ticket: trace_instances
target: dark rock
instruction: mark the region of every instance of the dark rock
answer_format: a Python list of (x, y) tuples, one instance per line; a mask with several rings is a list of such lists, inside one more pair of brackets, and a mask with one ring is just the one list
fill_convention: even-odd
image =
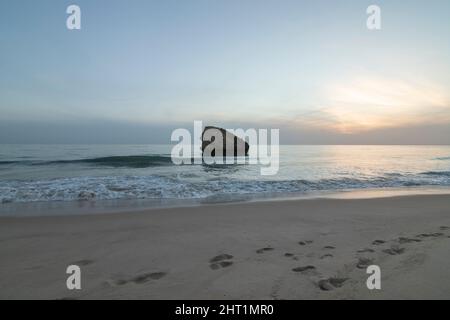
[(221, 150), (223, 157), (230, 156), (248, 156), (248, 152), (250, 147), (247, 142), (224, 129), (212, 126), (206, 126), (202, 134), (202, 152), (205, 152), (206, 147), (214, 148), (209, 156), (216, 157), (216, 150)]

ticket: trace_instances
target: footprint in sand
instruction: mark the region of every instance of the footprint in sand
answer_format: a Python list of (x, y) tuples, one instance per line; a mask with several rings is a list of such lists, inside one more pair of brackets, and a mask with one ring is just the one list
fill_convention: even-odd
[(234, 264), (232, 261), (229, 261), (234, 258), (232, 255), (226, 254), (222, 254), (210, 259), (210, 268), (213, 270), (217, 270), (222, 268), (226, 268)]
[(422, 238), (432, 238), (444, 236), (444, 234), (442, 233), (425, 233), (417, 235), (417, 237)]
[(398, 237), (398, 242), (401, 244), (403, 244), (422, 242), (422, 240), (413, 238), (400, 237), (399, 239)]
[(312, 273), (316, 271), (316, 267), (314, 266), (309, 265), (307, 266), (298, 267), (291, 270), (293, 271), (293, 272), (305, 274), (306, 273)]
[(256, 253), (261, 254), (265, 252), (272, 251), (274, 250), (274, 248), (268, 247), (264, 248), (262, 248), (257, 250)]
[(337, 248), (333, 246), (326, 246), (324, 247), (323, 248), (323, 249), (328, 250), (333, 250)]
[(84, 266), (86, 266), (94, 263), (94, 261), (92, 260), (86, 259), (85, 259), (71, 263), (71, 265)]
[(320, 257), (321, 260), (322, 258), (322, 260), (327, 258), (331, 258), (335, 257), (331, 254), (326, 254)]
[(347, 278), (327, 278), (329, 279), (324, 279), (320, 280), (317, 284), (319, 288), (323, 291), (330, 291), (336, 289), (334, 288), (339, 288), (343, 286), (346, 281), (350, 279)]
[(372, 245), (380, 245), (386, 243), (386, 241), (382, 240), (376, 240), (372, 242)]
[(308, 245), (313, 243), (313, 241), (309, 240), (304, 240), (306, 241), (301, 241), (297, 243), (302, 246)]
[(389, 249), (383, 250), (383, 252), (388, 254), (391, 255), (399, 255), (404, 253), (405, 251), (405, 249), (397, 246), (393, 246)]
[(359, 258), (359, 259), (356, 266), (359, 269), (368, 269), (366, 268), (373, 264), (374, 260), (369, 258)]
[(357, 253), (373, 253), (376, 251), (374, 250), (369, 248), (365, 248), (365, 249), (358, 250)]
[(284, 256), (288, 258), (292, 258), (294, 260), (298, 260), (298, 258), (292, 253), (285, 253)]
[(293, 253), (285, 253), (284, 256), (288, 258), (291, 258), (296, 261), (298, 260), (298, 256), (297, 258)]
[(137, 284), (141, 284), (149, 281), (150, 280), (158, 280), (166, 276), (166, 273), (162, 272), (157, 272), (155, 273), (148, 273), (136, 276), (131, 279), (130, 278), (130, 282), (133, 282)]
[(111, 284), (115, 286), (120, 286), (125, 285), (130, 283), (141, 284), (145, 283), (151, 280), (158, 280), (162, 278), (168, 274), (164, 272), (155, 272), (153, 273), (148, 273), (140, 274), (130, 278), (126, 279), (119, 279), (107, 281), (108, 284)]
[(446, 226), (441, 226), (440, 229), (441, 231), (450, 230), (450, 227)]

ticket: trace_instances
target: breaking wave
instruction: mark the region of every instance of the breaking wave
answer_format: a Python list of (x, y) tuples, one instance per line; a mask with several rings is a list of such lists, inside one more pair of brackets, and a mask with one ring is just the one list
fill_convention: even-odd
[[(178, 175), (164, 176), (158, 175), (138, 176), (102, 177), (81, 177), (34, 181), (0, 181), (0, 203), (47, 201), (100, 200), (125, 199), (200, 199), (238, 194), (271, 194), (304, 193), (318, 191), (331, 191), (359, 189), (422, 186), (450, 186), (450, 177), (449, 172), (439, 173), (438, 179), (432, 171), (424, 174), (414, 175), (381, 176), (368, 179), (341, 178), (331, 179), (307, 180), (289, 180), (271, 181), (239, 180), (228, 178), (221, 178), (216, 180), (192, 181)], [(116, 163), (108, 159), (107, 163)]]
[(427, 172), (422, 173), (425, 175), (433, 176), (437, 176), (450, 177), (450, 171), (429, 171)]

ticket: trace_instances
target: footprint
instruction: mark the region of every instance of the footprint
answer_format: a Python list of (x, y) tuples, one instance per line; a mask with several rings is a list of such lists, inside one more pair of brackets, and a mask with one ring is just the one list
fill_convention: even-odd
[(332, 258), (335, 257), (331, 254), (326, 254), (322, 256), (321, 255), (320, 259)]
[(404, 248), (400, 248), (396, 246), (393, 246), (389, 249), (383, 250), (383, 252), (388, 254), (391, 255), (399, 255), (404, 253), (405, 251), (405, 249)]
[(147, 273), (135, 276), (131, 278), (127, 279), (122, 279), (108, 280), (107, 283), (114, 286), (121, 286), (125, 285), (129, 283), (142, 284), (147, 282), (151, 280), (158, 280), (162, 278), (168, 274), (164, 272), (156, 272), (154, 273)]
[(218, 269), (230, 267), (233, 263), (232, 261), (228, 261), (234, 258), (232, 255), (226, 254), (222, 254), (210, 259), (210, 268), (213, 270), (218, 270)]
[(274, 283), (271, 290), (270, 297), (275, 300), (279, 300), (279, 293), (283, 280), (282, 282), (282, 278), (277, 278), (274, 282)]
[(373, 253), (376, 251), (374, 250), (369, 248), (365, 248), (365, 249), (358, 250), (357, 253)]
[(337, 249), (333, 246), (326, 246), (322, 249), (332, 250)]
[(372, 242), (372, 245), (380, 245), (386, 243), (386, 241), (382, 240), (376, 240)]
[(421, 242), (423, 240), (412, 238), (400, 237), (398, 240), (399, 243), (402, 244), (417, 242)]
[(450, 230), (450, 227), (446, 226), (442, 226), (441, 225), (440, 230), (445, 231), (446, 230)]
[(215, 263), (210, 265), (210, 268), (213, 270), (217, 270), (221, 268), (225, 268), (230, 266), (234, 264), (233, 263), (232, 261), (222, 261), (224, 262)]
[(347, 278), (329, 278), (329, 282), (336, 288), (338, 288), (342, 287), (344, 283), (348, 280), (350, 280)]
[(315, 271), (316, 269), (316, 267), (309, 265), (308, 266), (298, 267), (291, 270), (298, 273), (303, 273), (311, 271)]
[(290, 253), (285, 253), (284, 256), (287, 257), (294, 257), (294, 254)]
[(320, 280), (317, 285), (323, 291), (330, 291), (334, 289), (334, 288), (331, 284), (327, 279), (323, 279), (325, 280)]
[(443, 236), (445, 235), (442, 233), (426, 233), (422, 234), (416, 236), (418, 237), (423, 238), (438, 237)]
[(211, 259), (210, 258), (210, 263), (214, 263), (226, 260), (230, 260), (234, 258), (232, 255), (226, 254), (222, 254), (220, 255), (219, 255)]
[(136, 276), (130, 279), (128, 282), (133, 282), (137, 284), (140, 284), (148, 282), (150, 280), (158, 280), (166, 276), (166, 273), (162, 272), (158, 272), (154, 273), (148, 273)]
[(359, 258), (357, 265), (357, 268), (360, 269), (366, 269), (371, 265), (372, 265), (374, 260), (373, 259), (365, 258)]
[(313, 241), (309, 240), (305, 240), (307, 241), (301, 241), (297, 243), (302, 246), (308, 245), (313, 243)]
[(128, 280), (122, 279), (117, 279), (115, 280), (111, 280), (107, 281), (107, 283), (112, 285), (115, 286), (120, 286), (124, 285), (128, 283)]
[(83, 260), (82, 260), (71, 263), (73, 265), (82, 266), (86, 266), (94, 263), (94, 261), (93, 260), (85, 259)]
[(327, 279), (323, 279), (318, 282), (318, 287), (323, 291), (330, 291), (336, 288), (338, 288), (342, 287), (347, 280), (350, 280), (347, 278), (329, 278)]
[(275, 248), (267, 247), (266, 248), (258, 249), (256, 252), (256, 253), (261, 254), (268, 251), (273, 251), (274, 249)]

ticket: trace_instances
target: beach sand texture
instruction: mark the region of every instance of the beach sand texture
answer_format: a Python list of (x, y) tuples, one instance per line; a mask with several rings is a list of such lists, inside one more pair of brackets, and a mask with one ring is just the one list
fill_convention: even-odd
[[(9, 299), (384, 299), (450, 299), (450, 195), (417, 195), (400, 197), (369, 199), (317, 199), (228, 204), (181, 208), (158, 209), (101, 215), (42, 217), (0, 218), (0, 299)], [(72, 264), (80, 265), (82, 272), (82, 291), (69, 291), (66, 287), (66, 267)], [(368, 290), (366, 284), (366, 267), (373, 264), (380, 266), (382, 290)]]

